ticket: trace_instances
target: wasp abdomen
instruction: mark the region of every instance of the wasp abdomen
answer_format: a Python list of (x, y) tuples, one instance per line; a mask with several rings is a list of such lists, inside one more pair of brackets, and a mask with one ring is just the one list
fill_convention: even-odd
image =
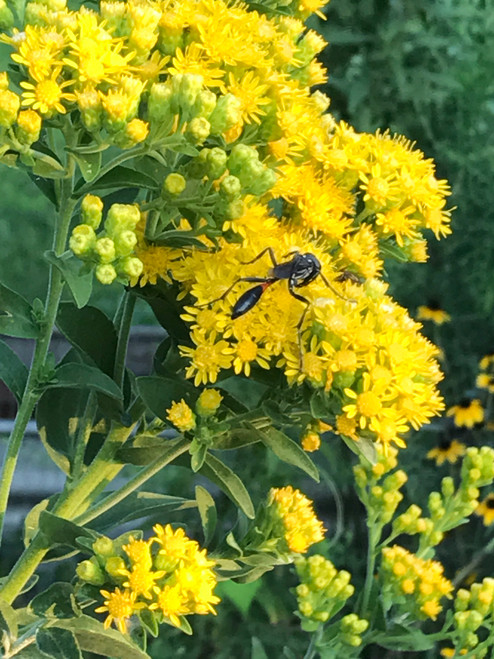
[(235, 304), (232, 310), (231, 318), (235, 319), (243, 315), (253, 308), (257, 302), (258, 302), (267, 286), (263, 283), (253, 287), (248, 290), (243, 294), (240, 297)]

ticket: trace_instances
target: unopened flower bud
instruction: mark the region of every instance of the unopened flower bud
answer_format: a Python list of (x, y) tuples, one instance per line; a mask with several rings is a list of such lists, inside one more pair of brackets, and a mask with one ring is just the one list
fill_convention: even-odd
[(130, 146), (140, 143), (145, 141), (145, 140), (149, 134), (149, 123), (135, 117), (126, 125), (125, 130), (126, 135), (129, 139)]
[(197, 96), (193, 112), (196, 117), (204, 117), (208, 119), (215, 108), (217, 99), (216, 94), (209, 90), (202, 90)]
[(95, 554), (97, 554), (103, 557), (109, 557), (115, 555), (115, 549), (113, 541), (109, 538), (105, 536), (101, 536), (92, 544), (92, 548)]
[(76, 568), (76, 573), (80, 580), (93, 585), (98, 586), (103, 585), (106, 579), (103, 572), (94, 557), (88, 560), (85, 560), (79, 563)]
[(224, 150), (219, 147), (214, 147), (207, 152), (206, 159), (206, 173), (209, 179), (213, 180), (217, 179), (225, 173), (228, 155)]
[(10, 30), (14, 25), (15, 20), (12, 12), (4, 0), (0, 0), (0, 29), (4, 32)]
[(106, 232), (110, 235), (114, 235), (120, 233), (125, 230), (135, 230), (136, 226), (140, 219), (140, 214), (139, 207), (134, 204), (113, 204), (109, 209), (105, 223)]
[(95, 273), (96, 277), (101, 283), (105, 285), (109, 285), (116, 279), (117, 275), (115, 268), (111, 264), (101, 265), (97, 266)]
[(103, 207), (103, 201), (98, 197), (89, 193), (83, 199), (81, 205), (81, 211), (83, 222), (88, 225), (90, 225), (93, 229), (97, 229), (101, 223)]
[(241, 185), (240, 181), (237, 177), (232, 175), (229, 175), (222, 179), (220, 186), (220, 193), (225, 197), (230, 200), (234, 199), (241, 195)]
[(127, 256), (131, 254), (137, 242), (137, 236), (132, 230), (126, 230), (114, 236), (114, 240), (115, 248), (117, 256)]
[(186, 131), (186, 135), (191, 139), (194, 144), (202, 144), (206, 140), (210, 133), (211, 129), (210, 123), (206, 118), (202, 117), (194, 117), (188, 124)]
[(105, 572), (112, 577), (117, 579), (122, 577), (122, 570), (125, 570), (126, 566), (125, 562), (123, 558), (119, 556), (112, 556), (107, 559), (105, 563)]
[(24, 110), (18, 113), (17, 121), (16, 138), (23, 144), (30, 145), (39, 139), (42, 123), (41, 116), (33, 110)]
[(13, 92), (7, 89), (8, 90), (0, 91), (0, 127), (9, 128), (16, 120), (20, 105), (20, 97)]
[(96, 241), (96, 235), (93, 228), (87, 224), (82, 224), (75, 227), (72, 232), (69, 242), (69, 247), (76, 256), (82, 256), (92, 251)]
[(182, 174), (176, 173), (171, 173), (165, 178), (163, 185), (163, 191), (165, 194), (178, 195), (182, 193), (185, 189), (186, 185), (186, 180)]
[(148, 102), (148, 114), (150, 121), (158, 125), (165, 124), (171, 121), (175, 113), (172, 108), (172, 103), (173, 91), (170, 85), (166, 83), (154, 83), (151, 87)]
[(223, 396), (215, 389), (205, 389), (200, 395), (196, 404), (196, 410), (199, 416), (206, 417), (214, 415), (221, 403)]
[(110, 263), (114, 261), (116, 256), (115, 247), (114, 243), (112, 239), (107, 237), (104, 237), (97, 240), (94, 247), (94, 250), (99, 257), (101, 263), (106, 264)]
[(119, 265), (119, 274), (130, 277), (133, 280), (139, 278), (142, 273), (143, 269), (143, 263), (139, 258), (135, 257), (127, 256)]
[(232, 94), (228, 93), (218, 99), (216, 106), (209, 118), (211, 129), (211, 134), (216, 135), (223, 133), (239, 123), (241, 119), (241, 102)]

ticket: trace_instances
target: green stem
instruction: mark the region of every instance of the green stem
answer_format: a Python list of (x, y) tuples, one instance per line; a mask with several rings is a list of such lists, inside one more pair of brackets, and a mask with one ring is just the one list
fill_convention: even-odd
[(96, 518), (119, 503), (146, 482), (163, 468), (184, 453), (188, 451), (190, 444), (189, 440), (180, 439), (170, 452), (165, 453), (154, 460), (148, 465), (142, 469), (122, 487), (108, 495), (104, 499), (81, 515), (75, 518), (75, 522), (80, 525), (84, 525)]
[(129, 337), (133, 313), (136, 301), (136, 296), (125, 290), (122, 304), (122, 308), (118, 331), (118, 338), (115, 358), (114, 379), (118, 386), (123, 389), (125, 370), (125, 364)]
[[(51, 512), (65, 519), (73, 519), (83, 508), (88, 506), (88, 501), (96, 492), (98, 488), (105, 484), (119, 472), (124, 465), (112, 462), (116, 451), (128, 437), (132, 431), (134, 427), (113, 426), (98, 454), (82, 477), (68, 489), (64, 491)], [(50, 548), (49, 544), (43, 534), (38, 532), (17, 562), (0, 590), (0, 597), (11, 604), (22, 590)]]
[(376, 525), (376, 519), (368, 519), (368, 547), (365, 584), (364, 585), (362, 601), (359, 617), (369, 619), (368, 609), (370, 597), (374, 580), (374, 575), (376, 555), (376, 547), (380, 537), (381, 532), (381, 528)]
[(83, 470), (85, 450), (91, 434), (93, 425), (94, 418), (97, 408), (98, 402), (97, 397), (94, 391), (90, 391), (88, 395), (87, 403), (82, 417), (80, 418), (76, 441), (74, 457), (72, 464), (71, 477), (71, 481), (76, 481), (80, 476)]
[(306, 652), (303, 659), (313, 659), (316, 654), (316, 646), (322, 635), (323, 629), (321, 625), (316, 631), (312, 634), (310, 643)]
[(458, 572), (453, 580), (453, 585), (456, 587), (461, 584), (461, 582), (473, 572), (473, 571), (490, 553), (494, 551), (494, 538), (492, 538), (480, 551), (475, 554), (470, 562), (463, 568)]
[[(22, 441), (28, 422), (32, 415), (34, 408), (42, 393), (38, 388), (38, 379), (46, 359), (54, 326), (63, 287), (63, 280), (61, 272), (50, 263), (49, 272), (49, 281), (43, 321), (40, 325), (40, 334), (37, 340), (23, 398), (20, 404), (13, 428), (9, 438), (7, 451), (0, 477), (0, 543), (1, 541), (5, 514), (15, 469)], [(60, 212), (54, 238), (53, 248), (56, 255), (64, 253), (71, 218), (76, 202), (71, 198), (72, 186), (72, 167), (67, 166), (70, 174), (67, 178), (62, 180), (59, 201)]]

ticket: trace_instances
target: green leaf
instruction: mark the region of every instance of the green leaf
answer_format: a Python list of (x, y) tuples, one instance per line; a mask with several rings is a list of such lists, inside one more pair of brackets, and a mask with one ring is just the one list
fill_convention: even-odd
[(191, 468), (194, 473), (196, 473), (200, 470), (203, 465), (206, 458), (208, 452), (208, 448), (207, 444), (198, 442), (194, 440), (191, 445), (190, 449), (191, 459)]
[(370, 439), (366, 437), (361, 437), (356, 441), (341, 435), (341, 437), (350, 450), (357, 455), (362, 455), (371, 465), (375, 465), (377, 461), (377, 453), (374, 442)]
[(140, 443), (129, 447), (125, 446), (117, 451), (117, 459), (123, 463), (133, 464), (140, 466), (144, 466), (159, 458), (165, 459), (167, 454), (173, 454), (181, 444), (187, 444), (188, 442), (182, 438), (170, 439), (163, 437), (155, 437), (145, 438), (141, 436), (138, 440), (148, 439), (148, 441), (141, 446)]
[[(257, 637), (252, 637), (251, 642), (252, 644), (251, 659), (268, 659), (268, 655), (267, 655), (261, 642)], [(258, 581), (254, 583), (259, 583)], [(251, 584), (254, 585), (256, 584)]]
[(41, 511), (46, 510), (46, 509), (50, 503), (50, 498), (46, 498), (31, 508), (24, 520), (24, 546), (27, 547), (32, 540), (38, 529), (39, 523), (39, 518)]
[(117, 504), (112, 508), (96, 518), (97, 521), (92, 522), (92, 526), (101, 531), (133, 520), (151, 516), (158, 521), (161, 518), (175, 511), (190, 509), (198, 507), (196, 501), (152, 492), (136, 492), (126, 497), (125, 500)]
[(87, 182), (93, 181), (99, 173), (100, 169), (101, 169), (102, 155), (101, 151), (89, 152), (84, 153), (73, 151), (72, 153), (79, 167), (84, 180)]
[(214, 500), (210, 493), (204, 488), (198, 485), (195, 489), (195, 494), (202, 525), (204, 536), (204, 541), (205, 545), (208, 545), (213, 537), (217, 522), (217, 513)]
[(85, 355), (91, 358), (95, 365), (108, 375), (112, 376), (113, 372), (117, 339), (115, 327), (106, 315), (98, 309), (88, 306), (78, 309), (73, 303), (62, 303), (57, 316), (57, 325), (62, 333), (72, 345)]
[(0, 632), (5, 632), (12, 638), (17, 638), (18, 625), (17, 624), (17, 616), (16, 612), (12, 607), (12, 606), (5, 601), (0, 598)]
[(228, 450), (237, 449), (262, 441), (261, 433), (253, 427), (251, 428), (234, 428), (230, 430), (224, 435), (220, 436), (215, 442), (215, 449)]
[(246, 408), (251, 409), (257, 408), (262, 398), (268, 389), (268, 386), (247, 378), (237, 376), (233, 376), (217, 383), (216, 387), (226, 391)]
[(39, 525), (40, 530), (50, 543), (55, 544), (67, 545), (77, 549), (81, 548), (76, 541), (78, 537), (86, 537), (95, 540), (98, 538), (98, 534), (74, 523), (68, 520), (59, 517), (47, 511), (40, 512)]
[(41, 628), (36, 631), (36, 643), (38, 648), (53, 659), (83, 659), (80, 647), (75, 637), (71, 631), (67, 629), (60, 629), (56, 628)]
[(78, 420), (83, 414), (87, 402), (88, 392), (76, 389), (62, 389), (58, 388), (46, 390), (39, 401), (36, 410), (36, 419), (38, 431), (43, 444), (48, 454), (55, 464), (66, 474), (70, 473), (70, 465), (74, 451)]
[(227, 495), (244, 513), (248, 518), (253, 519), (255, 516), (255, 511), (249, 494), (243, 483), (235, 473), (219, 459), (208, 452), (203, 466), (200, 471), (201, 474), (210, 480), (223, 490)]
[(148, 189), (157, 189), (157, 182), (147, 175), (135, 169), (129, 168), (122, 166), (117, 166), (99, 178), (93, 180), (89, 183), (85, 183), (82, 179), (78, 181), (75, 187), (74, 195), (78, 197), (83, 195), (90, 191), (92, 192), (104, 190), (133, 187)]
[(77, 603), (73, 586), (66, 582), (54, 582), (45, 591), (35, 596), (30, 603), (30, 608), (35, 615), (45, 618), (66, 619), (82, 614), (81, 610)]
[(145, 376), (140, 377), (136, 380), (139, 393), (151, 412), (163, 420), (167, 421), (167, 411), (173, 402), (177, 402), (183, 399), (192, 407), (198, 395), (197, 389), (190, 383), (183, 380), (179, 380), (157, 376)]
[(271, 428), (261, 434), (263, 443), (281, 460), (287, 463), (298, 467), (304, 471), (316, 481), (319, 482), (319, 473), (317, 467), (302, 448), (295, 442), (282, 432), (274, 428)]
[(22, 399), (28, 375), (27, 369), (17, 355), (4, 341), (0, 340), (0, 378), (5, 384), (15, 397), (19, 403)]
[(434, 648), (436, 644), (436, 640), (430, 638), (418, 629), (395, 624), (382, 635), (379, 635), (377, 639), (373, 639), (378, 645), (391, 650), (400, 651), (409, 651), (416, 652), (425, 651)]
[(88, 302), (91, 295), (93, 283), (93, 272), (80, 272), (83, 267), (83, 263), (68, 251), (59, 257), (52, 251), (48, 251), (44, 253), (45, 259), (59, 270), (68, 286), (78, 308), (84, 307)]
[(159, 635), (159, 627), (157, 619), (156, 614), (148, 609), (143, 609), (138, 614), (142, 624), (149, 633), (155, 638)]
[(83, 363), (73, 362), (63, 364), (55, 370), (54, 379), (48, 383), (47, 388), (63, 388), (90, 389), (104, 394), (114, 399), (118, 400), (122, 400), (122, 393), (117, 384), (107, 375), (99, 369)]
[(161, 245), (178, 248), (194, 246), (199, 248), (204, 249), (204, 243), (200, 240), (190, 231), (171, 230), (169, 231), (165, 231), (157, 236), (153, 237), (153, 244)]
[(216, 594), (222, 598), (227, 597), (236, 607), (245, 619), (247, 616), (249, 609), (258, 591), (261, 586), (261, 582), (259, 581), (248, 584), (241, 584), (231, 581), (225, 581), (220, 583), (215, 591)]
[(0, 283), (0, 334), (22, 338), (37, 338), (39, 334), (39, 327), (35, 322), (32, 315), (32, 307), (25, 298)]
[(149, 655), (144, 652), (117, 630), (111, 629), (104, 629), (103, 624), (88, 616), (84, 615), (74, 619), (65, 621), (58, 621), (54, 627), (64, 629), (69, 629), (74, 635), (83, 651), (91, 652), (114, 659), (149, 659)]
[(60, 179), (65, 177), (66, 175), (65, 169), (55, 159), (45, 156), (35, 158), (32, 170), (33, 175), (48, 179)]
[(58, 211), (58, 200), (56, 195), (54, 181), (49, 179), (42, 178), (42, 177), (33, 175), (29, 170), (27, 173), (29, 177), (42, 193), (54, 206)]

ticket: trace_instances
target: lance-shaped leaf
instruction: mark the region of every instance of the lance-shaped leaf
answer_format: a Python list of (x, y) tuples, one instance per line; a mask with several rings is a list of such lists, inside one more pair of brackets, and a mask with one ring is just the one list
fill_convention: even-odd
[(45, 259), (60, 271), (71, 293), (78, 308), (84, 307), (88, 302), (91, 295), (93, 282), (93, 275), (92, 271), (86, 272), (81, 272), (82, 264), (73, 254), (67, 252), (58, 257), (53, 251), (47, 251), (44, 255)]
[(204, 534), (205, 544), (207, 546), (213, 537), (217, 522), (217, 513), (214, 500), (210, 493), (206, 489), (201, 486), (196, 486), (195, 491), (196, 499)]
[(40, 617), (62, 619), (72, 618), (76, 615), (80, 615), (82, 611), (77, 603), (74, 589), (72, 585), (66, 582), (54, 582), (44, 591), (35, 596), (31, 601), (30, 608), (34, 614)]
[(0, 340), (0, 377), (18, 401), (19, 403), (22, 398), (28, 376), (28, 372), (26, 366), (22, 362), (17, 355), (5, 342)]
[(0, 334), (22, 338), (37, 338), (39, 333), (39, 329), (32, 316), (32, 308), (28, 301), (23, 297), (0, 283)]
[(319, 482), (319, 473), (317, 467), (300, 446), (286, 435), (280, 431), (274, 428), (270, 428), (262, 433), (262, 441), (278, 458), (287, 463), (298, 467), (304, 471), (315, 480)]
[(114, 325), (105, 314), (98, 309), (88, 306), (78, 309), (73, 303), (62, 303), (57, 316), (57, 325), (62, 333), (72, 345), (85, 355), (91, 358), (95, 365), (108, 375), (113, 374), (117, 337)]
[(13, 638), (17, 637), (18, 624), (17, 623), (17, 614), (13, 607), (4, 600), (0, 599), (0, 632), (5, 632)]
[(97, 151), (82, 153), (75, 150), (72, 153), (78, 165), (84, 180), (87, 182), (93, 181), (100, 172), (102, 160), (102, 155), (101, 151)]
[(117, 400), (122, 400), (122, 392), (116, 383), (107, 375), (97, 368), (83, 363), (72, 362), (63, 364), (55, 370), (54, 379), (48, 383), (47, 388), (64, 388), (89, 389), (106, 395)]
[(41, 511), (39, 519), (39, 528), (48, 541), (54, 545), (56, 544), (67, 545), (80, 550), (80, 545), (76, 542), (78, 537), (86, 537), (96, 541), (98, 534), (63, 518), (46, 511)]
[(117, 166), (112, 169), (95, 180), (85, 183), (82, 179), (78, 181), (75, 187), (75, 196), (81, 196), (90, 191), (93, 192), (101, 190), (108, 190), (112, 189), (134, 187), (148, 189), (157, 189), (157, 182), (152, 178), (136, 169), (129, 168), (122, 166)]
[(225, 492), (230, 499), (241, 509), (248, 518), (253, 519), (255, 516), (255, 510), (249, 494), (242, 481), (231, 469), (215, 456), (208, 452), (204, 463), (199, 473), (209, 479)]
[(83, 659), (80, 646), (72, 632), (67, 629), (62, 629), (54, 627), (48, 628), (39, 628), (36, 633), (36, 644), (39, 650), (44, 653), (52, 659)]
[(111, 657), (114, 659), (149, 659), (149, 655), (132, 643), (128, 637), (113, 629), (104, 629), (103, 624), (88, 616), (84, 615), (70, 620), (58, 621), (52, 628), (68, 629), (73, 633), (77, 640), (81, 649), (88, 652), (93, 652), (104, 657)]

